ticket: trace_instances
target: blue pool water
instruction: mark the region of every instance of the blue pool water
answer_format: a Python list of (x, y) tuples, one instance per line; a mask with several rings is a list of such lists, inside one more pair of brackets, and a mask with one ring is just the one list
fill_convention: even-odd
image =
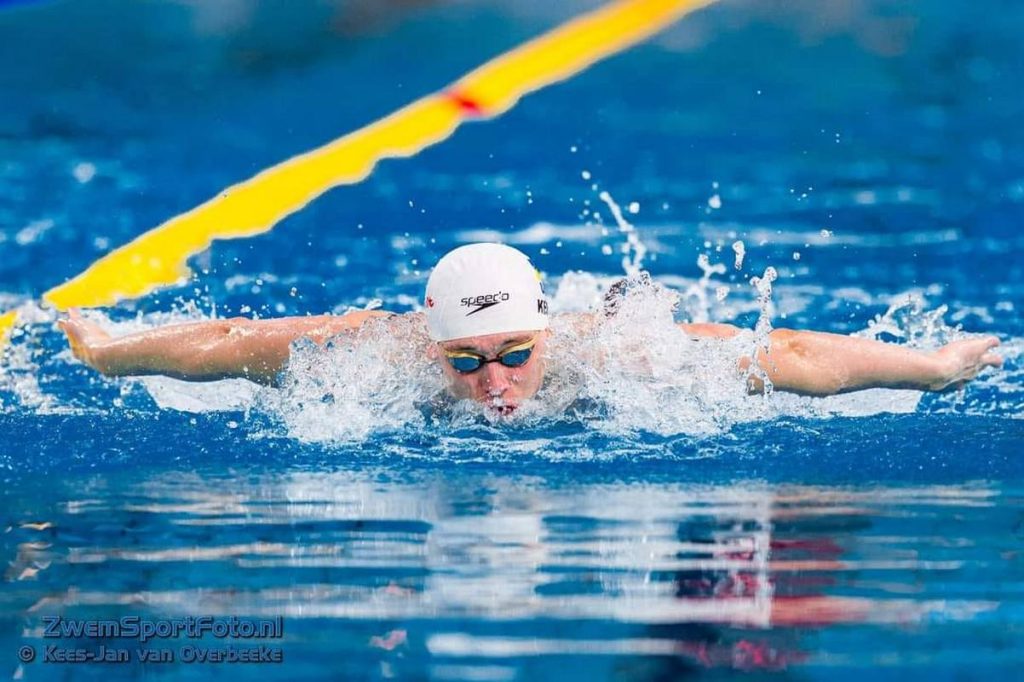
[[(451, 82), (481, 62), (596, 4), (589, 2), (377, 3), (131, 2), (0, 2), (0, 310), (18, 307), (32, 324), (13, 338), (0, 373), (0, 675), (29, 679), (273, 677), (279, 679), (668, 679), (712, 677), (1003, 679), (1024, 664), (1024, 314), (1024, 154), (1021, 26), (1024, 8), (1010, 2), (723, 2), (567, 82), (532, 95), (499, 120), (471, 124), (413, 159), (383, 162), (363, 184), (334, 190), (260, 238), (219, 244), (196, 259), (193, 283), (111, 309), (98, 318), (118, 331), (201, 317), (302, 315), (379, 305), (402, 313), (416, 309), (430, 264), (457, 243), (497, 238), (523, 249), (545, 273), (556, 310), (586, 309), (622, 273), (621, 234), (601, 191), (635, 224), (653, 278), (681, 296), (677, 318), (727, 321), (751, 329), (762, 314), (776, 326), (863, 334), (927, 348), (963, 333), (997, 334), (1006, 363), (956, 395), (874, 392), (826, 400), (734, 396), (716, 370), (732, 360), (679, 347), (680, 389), (627, 376), (568, 411), (553, 406), (499, 425), (471, 413), (436, 415), (414, 401), (425, 388), (402, 384), (409, 363), (375, 331), (380, 353), (297, 349), (307, 367), (275, 391), (234, 383), (195, 388), (169, 381), (105, 381), (72, 359), (39, 295), (116, 246), (275, 162), (323, 143)], [(284, 637), (273, 641), (103, 640), (109, 646), (163, 650), (268, 644), (284, 651), (281, 665), (43, 662), (45, 617), (75, 618), (283, 617)], [(652, 319), (644, 344), (657, 349), (663, 301), (642, 300), (633, 312)], [(760, 306), (749, 278), (777, 270), (770, 303)], [(56, 639), (56, 645), (96, 650), (99, 639)], [(702, 280), (701, 256), (724, 268)], [(39, 657), (19, 662), (25, 645)]]

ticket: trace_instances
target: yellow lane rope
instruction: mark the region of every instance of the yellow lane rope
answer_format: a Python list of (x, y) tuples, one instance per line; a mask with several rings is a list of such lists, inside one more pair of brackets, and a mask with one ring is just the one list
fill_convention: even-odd
[[(449, 137), (465, 119), (496, 117), (516, 104), (524, 95), (574, 75), (599, 60), (630, 47), (687, 14), (716, 0), (619, 0), (573, 20), (482, 65), (444, 91), (420, 99), (386, 117), (320, 147), (287, 160), (225, 190), (199, 206), (169, 220), (97, 260), (85, 272), (46, 292), (43, 299), (56, 308), (112, 306), (121, 300), (139, 298), (159, 288), (179, 284), (191, 275), (186, 260), (210, 247), (213, 240), (251, 237), (271, 230), (275, 224), (335, 186), (357, 183), (368, 176), (379, 159), (409, 157)], [(13, 312), (0, 316), (0, 346), (16, 320)]]
[(10, 311), (0, 315), (0, 351), (3, 350), (9, 338), (11, 332), (17, 320), (17, 311)]

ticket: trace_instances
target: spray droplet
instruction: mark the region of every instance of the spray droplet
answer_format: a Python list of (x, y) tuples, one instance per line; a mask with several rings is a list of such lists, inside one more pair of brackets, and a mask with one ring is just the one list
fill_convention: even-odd
[(721, 197), (717, 194), (713, 194), (707, 201), (708, 206), (713, 209), (717, 209), (721, 208), (722, 204)]
[(95, 177), (97, 170), (94, 164), (87, 162), (79, 162), (74, 168), (72, 172), (76, 180), (80, 183), (84, 184), (89, 182)]
[(591, 173), (587, 170), (582, 170), (581, 175), (582, 179), (586, 180), (590, 180), (591, 178)]
[[(646, 246), (639, 239), (634, 226), (625, 219), (619, 206), (607, 191), (601, 191), (599, 197), (608, 207), (621, 233), (626, 236), (626, 240), (621, 246), (622, 252), (625, 256), (622, 261), (623, 268), (628, 275), (638, 274), (642, 267), (642, 262), (647, 250)], [(628, 255), (632, 252), (632, 258)]]
[(737, 270), (742, 268), (745, 255), (745, 244), (741, 241), (737, 241), (732, 244), (732, 248), (735, 254), (735, 267)]
[(640, 209), (640, 204), (634, 201), (628, 205), (628, 209), (629, 213), (634, 214), (634, 215), (638, 213)]

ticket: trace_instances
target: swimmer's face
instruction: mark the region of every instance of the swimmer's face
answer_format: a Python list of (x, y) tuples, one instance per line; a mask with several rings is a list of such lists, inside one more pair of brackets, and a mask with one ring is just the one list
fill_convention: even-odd
[[(521, 401), (533, 397), (540, 388), (544, 374), (544, 360), (548, 331), (525, 331), (464, 338), (439, 343), (437, 358), (447, 379), (450, 391), (458, 398), (466, 398), (487, 404), (502, 413), (510, 413), (518, 407)], [(460, 374), (449, 362), (445, 352), (462, 352), (480, 356), (488, 360), (496, 358), (503, 352), (534, 340), (535, 344), (527, 362), (520, 367), (508, 367), (499, 362), (487, 362), (474, 372)]]

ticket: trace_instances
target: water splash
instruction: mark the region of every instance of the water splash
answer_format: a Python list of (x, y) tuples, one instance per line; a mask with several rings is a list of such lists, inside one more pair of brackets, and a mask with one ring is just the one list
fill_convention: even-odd
[[(702, 273), (700, 279), (688, 285), (682, 296), (683, 308), (684, 313), (688, 320), (694, 322), (705, 322), (710, 321), (713, 307), (709, 293), (712, 287), (712, 278), (717, 275), (723, 275), (728, 270), (724, 264), (711, 264), (708, 254), (699, 254), (697, 264)], [(714, 297), (719, 303), (726, 297), (720, 293), (721, 286), (715, 289)]]
[(40, 383), (42, 357), (39, 351), (46, 327), (53, 323), (55, 317), (53, 313), (40, 307), (34, 302), (28, 301), (17, 308), (18, 318), (22, 323), (12, 330), (9, 343), (4, 347), (0, 346), (0, 409), (27, 409), (38, 414), (49, 414), (62, 411), (59, 401), (49, 394)]
[(750, 356), (750, 362), (747, 372), (748, 381), (755, 380), (763, 385), (765, 394), (770, 395), (773, 390), (773, 385), (765, 369), (760, 366), (758, 356), (761, 351), (769, 355), (768, 361), (771, 362), (770, 353), (770, 334), (772, 330), (771, 320), (772, 286), (778, 275), (774, 267), (768, 266), (761, 277), (752, 277), (750, 281), (757, 293), (757, 301), (760, 309), (760, 313), (754, 329), (754, 341)]
[(261, 393), (260, 409), (284, 423), (289, 435), (304, 441), (340, 441), (365, 440), (370, 434), (398, 430), (408, 427), (421, 429), (427, 425), (426, 408), (444, 390), (440, 370), (428, 357), (429, 340), (422, 315), (414, 314), (369, 321), (356, 330), (340, 334), (321, 346), (307, 339), (295, 341), (287, 368), (283, 373), (280, 390)]
[(944, 317), (948, 311), (948, 306), (941, 305), (932, 310), (928, 310), (926, 300), (919, 294), (904, 294), (893, 299), (885, 313), (876, 316), (858, 336), (882, 340), (899, 339), (910, 347), (920, 349), (933, 349), (950, 342), (967, 336), (959, 326), (950, 326), (945, 323)]
[(552, 414), (568, 414), (597, 430), (620, 434), (642, 431), (664, 434), (704, 434), (720, 432), (738, 421), (762, 418), (768, 413), (762, 401), (750, 401), (736, 361), (748, 351), (753, 336), (745, 332), (732, 339), (694, 339), (681, 332), (674, 318), (680, 294), (651, 280), (645, 273), (628, 279), (610, 313), (564, 319), (554, 326), (549, 362), (552, 374), (535, 401), (548, 404)]
[[(1004, 358), (1004, 366), (998, 370), (989, 369), (982, 372), (966, 391), (957, 391), (928, 398), (925, 408), (929, 412), (1003, 416), (1015, 419), (1024, 419), (1024, 342), (1017, 337), (1003, 342), (995, 351)], [(932, 309), (928, 307), (928, 302), (920, 293), (912, 292), (893, 297), (887, 310), (869, 322), (867, 328), (855, 334), (862, 337), (890, 341), (895, 338), (910, 347), (920, 350), (934, 350), (947, 343), (976, 335), (965, 332), (960, 324), (952, 325), (944, 320), (950, 309), (945, 304)]]
[(623, 247), (622, 267), (625, 273), (631, 276), (639, 274), (642, 268), (644, 258), (647, 252), (647, 247), (640, 239), (635, 228), (623, 215), (622, 210), (607, 191), (601, 191), (599, 197), (609, 208), (620, 232), (625, 236), (626, 241)]
[[(472, 401), (447, 398), (442, 373), (428, 352), (430, 343), (420, 314), (371, 321), (355, 332), (343, 334), (321, 347), (309, 342), (296, 342), (279, 390), (260, 393), (259, 410), (281, 424), (290, 437), (303, 441), (361, 441), (387, 432), (461, 434), (481, 429), (491, 437), (501, 437), (505, 429), (537, 428), (554, 423), (574, 424), (589, 430), (627, 437), (636, 432), (701, 435), (722, 432), (737, 422), (765, 418), (772, 410), (768, 403), (749, 399), (736, 359), (750, 353), (753, 337), (749, 332), (729, 340), (690, 339), (674, 321), (680, 295), (643, 274), (628, 278), (617, 294), (617, 300), (601, 312), (554, 315), (546, 360), (548, 370), (544, 384), (535, 398), (524, 401), (513, 415), (496, 417), (494, 411)], [(554, 298), (596, 303), (601, 288), (590, 279), (566, 276)]]

